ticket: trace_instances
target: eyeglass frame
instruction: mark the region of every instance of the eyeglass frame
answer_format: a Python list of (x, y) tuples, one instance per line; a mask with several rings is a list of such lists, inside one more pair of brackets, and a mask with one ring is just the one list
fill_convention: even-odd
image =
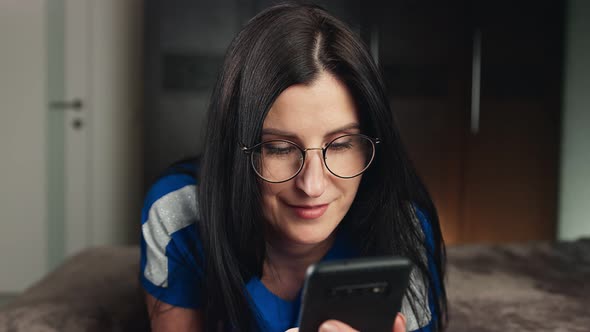
[[(374, 138), (360, 133), (358, 134), (344, 134), (333, 139), (323, 147), (309, 148), (304, 148), (292, 141), (284, 139), (274, 139), (261, 142), (249, 147), (242, 144), (241, 149), (244, 153), (250, 156), (250, 163), (257, 176), (263, 180), (270, 183), (283, 183), (291, 180), (299, 175), (305, 164), (307, 155), (307, 151), (314, 150), (321, 150), (323, 163), (327, 170), (336, 177), (344, 179), (350, 179), (358, 176), (364, 173), (369, 167), (374, 159), (376, 152), (376, 145), (382, 142), (379, 138)], [(271, 181), (263, 177), (257, 170), (254, 164), (253, 155), (253, 151), (260, 146), (272, 142), (285, 142), (291, 144), (300, 150), (303, 160), (299, 168), (294, 175), (285, 180), (279, 181)], [(327, 164), (326, 159), (326, 152), (328, 147), (337, 140), (349, 136), (360, 136), (370, 141), (373, 149), (371, 158), (365, 167), (358, 173), (352, 176), (344, 177), (334, 173)]]

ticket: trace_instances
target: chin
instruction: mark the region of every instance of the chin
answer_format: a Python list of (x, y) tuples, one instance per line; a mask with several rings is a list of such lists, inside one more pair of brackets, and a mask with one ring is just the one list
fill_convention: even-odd
[(296, 243), (310, 245), (314, 244), (318, 244), (328, 239), (334, 230), (336, 226), (332, 227), (326, 227), (323, 225), (315, 225), (309, 226), (305, 225), (308, 227), (295, 227), (288, 230), (286, 234), (290, 241), (292, 241)]

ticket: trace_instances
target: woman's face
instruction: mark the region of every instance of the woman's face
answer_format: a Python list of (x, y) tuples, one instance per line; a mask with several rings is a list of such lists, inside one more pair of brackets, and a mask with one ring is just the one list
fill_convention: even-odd
[[(341, 221), (349, 209), (356, 195), (362, 176), (349, 179), (338, 178), (329, 172), (324, 164), (321, 150), (310, 150), (307, 154), (303, 168), (295, 178), (283, 183), (270, 183), (260, 180), (263, 198), (262, 202), (264, 214), (269, 226), (268, 236), (272, 237), (272, 241), (287, 245), (318, 244), (327, 239)], [(263, 125), (262, 140), (283, 139), (293, 141), (303, 148), (314, 148), (323, 147), (333, 139), (344, 134), (360, 133), (359, 119), (355, 104), (346, 86), (329, 73), (323, 72), (311, 85), (295, 85), (288, 88), (279, 95), (266, 117)]]

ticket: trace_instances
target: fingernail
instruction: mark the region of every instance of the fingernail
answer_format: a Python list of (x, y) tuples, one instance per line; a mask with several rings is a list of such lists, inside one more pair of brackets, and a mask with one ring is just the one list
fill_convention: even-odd
[(319, 332), (338, 332), (339, 330), (337, 326), (331, 323), (327, 322), (322, 324), (319, 329)]

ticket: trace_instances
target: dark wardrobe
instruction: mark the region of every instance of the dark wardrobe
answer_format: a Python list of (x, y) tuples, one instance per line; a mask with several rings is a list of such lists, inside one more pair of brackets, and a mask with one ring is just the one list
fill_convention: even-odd
[(532, 1), (477, 0), (471, 1), (408, 1), (392, 1), (386, 6), (369, 11), (365, 34), (377, 54), (389, 87), (391, 105), (396, 113), (401, 132), (415, 165), (431, 193), (438, 208), (446, 243), (486, 242), (507, 242), (554, 239), (556, 235), (558, 173), (559, 157), (564, 5), (561, 1), (544, 0)]

